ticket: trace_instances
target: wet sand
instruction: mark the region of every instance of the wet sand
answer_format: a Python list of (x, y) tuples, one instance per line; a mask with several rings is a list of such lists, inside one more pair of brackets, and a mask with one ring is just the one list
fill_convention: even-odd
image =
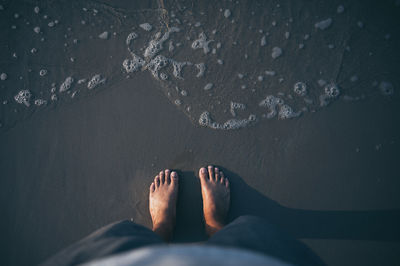
[[(136, 222), (149, 227), (151, 223), (148, 207), (148, 188), (156, 173), (165, 168), (176, 170), (180, 175), (180, 188), (177, 225), (174, 242), (204, 241), (200, 188), (197, 172), (200, 167), (213, 164), (222, 168), (231, 181), (232, 187), (230, 221), (242, 213), (262, 216), (277, 224), (308, 245), (329, 265), (396, 265), (400, 259), (400, 201), (398, 172), (400, 140), (400, 126), (398, 87), (391, 98), (373, 94), (360, 101), (334, 101), (326, 108), (287, 120), (270, 119), (240, 130), (214, 130), (202, 127), (186, 113), (168, 97), (166, 88), (147, 71), (135, 73), (132, 79), (112, 78), (121, 75), (114, 65), (102, 65), (99, 59), (75, 70), (85, 72), (90, 67), (98, 65), (108, 76), (107, 83), (89, 93), (84, 92), (72, 100), (61, 100), (41, 110), (33, 111), (0, 132), (0, 191), (1, 265), (31, 265), (37, 263), (102, 226), (116, 220), (132, 218)], [(115, 47), (106, 52), (114, 54), (120, 64), (125, 56)], [(359, 62), (345, 62), (350, 70), (357, 69)], [(137, 8), (155, 8), (155, 4), (150, 1)], [(195, 95), (191, 95), (196, 108), (206, 102), (207, 98), (198, 98), (203, 102), (197, 106)], [(358, 95), (366, 83), (362, 81), (354, 90)], [(225, 92), (218, 95), (219, 99), (230, 100)], [(10, 91), (2, 90), (1, 96), (13, 96)], [(4, 119), (8, 113), (3, 105), (1, 114)], [(66, 72), (55, 76), (65, 81)], [(220, 82), (228, 79), (230, 73), (225, 73)], [(102, 51), (99, 44), (91, 53)], [(361, 72), (360, 79), (369, 73)], [(394, 84), (398, 84), (398, 79), (391, 79)], [(388, 67), (396, 65), (390, 60)]]
[(139, 79), (138, 86), (127, 86), (123, 83), (113, 89), (103, 91), (94, 97), (73, 103), (48, 113), (40, 113), (1, 135), (1, 193), (3, 258), (7, 265), (19, 265), (36, 263), (105, 224), (120, 219), (130, 218), (149, 227), (151, 223), (148, 211), (148, 186), (159, 169), (170, 168), (179, 171), (181, 178), (176, 241), (200, 241), (205, 238), (202, 230), (200, 185), (197, 179), (197, 168), (211, 163), (222, 167), (232, 181), (232, 207), (231, 218), (244, 213), (257, 214), (272, 220), (304, 241), (328, 264), (355, 265), (392, 264), (398, 260), (400, 232), (397, 225), (400, 220), (397, 170), (399, 145), (398, 118), (384, 116), (397, 106), (381, 103), (378, 110), (372, 111), (368, 102), (353, 104), (336, 104), (328, 110), (285, 123), (278, 122), (226, 133), (193, 126), (179, 110), (170, 104), (144, 73)]

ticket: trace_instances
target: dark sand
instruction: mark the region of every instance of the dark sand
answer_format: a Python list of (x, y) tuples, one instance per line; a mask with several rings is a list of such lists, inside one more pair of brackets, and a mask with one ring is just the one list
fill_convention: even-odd
[[(176, 241), (198, 241), (204, 239), (201, 220), (201, 198), (197, 172), (198, 168), (211, 163), (222, 167), (232, 182), (232, 217), (242, 213), (261, 215), (279, 224), (309, 245), (327, 263), (333, 265), (361, 265), (394, 264), (399, 259), (400, 245), (399, 181), (397, 172), (399, 152), (399, 118), (386, 115), (397, 107), (392, 104), (381, 103), (376, 110), (372, 110), (368, 102), (353, 104), (337, 103), (325, 111), (306, 116), (294, 121), (270, 123), (238, 131), (220, 132), (193, 126), (186, 117), (169, 102), (148, 78), (147, 74), (138, 76), (138, 86), (127, 86), (123, 83), (111, 90), (107, 90), (89, 99), (80, 100), (51, 112), (38, 114), (1, 135), (1, 214), (3, 265), (19, 265), (36, 263), (101, 226), (116, 220), (130, 218), (147, 226), (151, 224), (148, 208), (148, 186), (159, 169), (169, 168), (179, 171), (181, 178)], [(377, 151), (375, 144), (383, 144)]]
[(232, 205), (230, 220), (241, 214), (252, 214), (264, 217), (276, 223), (309, 246), (329, 265), (396, 265), (400, 260), (400, 203), (398, 166), (400, 162), (400, 117), (398, 111), (398, 98), (370, 97), (358, 102), (337, 101), (325, 109), (290, 120), (269, 120), (251, 127), (235, 131), (217, 131), (197, 126), (164, 95), (164, 91), (148, 72), (135, 74), (134, 80), (122, 80), (95, 92), (89, 97), (79, 97), (68, 103), (62, 102), (57, 107), (35, 113), (9, 129), (0, 132), (0, 191), (1, 265), (34, 265), (96, 229), (113, 221), (128, 218), (146, 226), (152, 225), (148, 209), (148, 187), (158, 171), (169, 167), (180, 174), (180, 185), (175, 242), (201, 241), (205, 239), (201, 214), (201, 196), (197, 172), (200, 167), (213, 164), (222, 168), (232, 183)]

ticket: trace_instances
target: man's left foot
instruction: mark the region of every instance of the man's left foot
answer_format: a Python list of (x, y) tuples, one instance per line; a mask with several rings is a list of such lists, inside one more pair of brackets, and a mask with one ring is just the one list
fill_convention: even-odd
[(161, 171), (155, 178), (153, 183), (150, 186), (149, 202), (150, 212), (153, 224), (153, 231), (167, 241), (171, 238), (173, 231), (175, 223), (176, 213), (176, 204), (178, 193), (178, 174), (174, 171), (170, 172), (167, 168), (165, 171)]

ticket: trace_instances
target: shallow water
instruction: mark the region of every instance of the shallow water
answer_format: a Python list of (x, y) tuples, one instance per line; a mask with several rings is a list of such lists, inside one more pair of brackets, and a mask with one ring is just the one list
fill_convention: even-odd
[[(39, 6), (28, 1), (3, 1), (0, 22), (3, 35), (1, 39), (0, 88), (1, 111), (0, 116), (1, 129), (6, 130), (35, 112), (48, 112), (78, 98), (94, 97), (97, 91), (113, 89), (114, 85), (127, 78), (133, 83), (138, 72), (148, 72), (149, 77), (156, 80), (159, 88), (194, 124), (217, 129), (236, 129), (260, 123), (268, 123), (269, 119), (293, 119), (330, 106), (336, 101), (357, 101), (369, 98), (398, 100), (399, 39), (397, 30), (400, 24), (396, 18), (400, 11), (398, 4), (391, 1), (379, 4), (310, 1), (306, 3), (270, 1), (225, 1), (196, 3), (187, 1), (177, 1), (170, 3), (160, 1), (152, 3), (150, 8), (140, 8), (139, 2), (128, 9), (95, 1), (63, 2), (53, 6), (50, 1), (41, 1)], [(273, 108), (262, 103), (268, 96), (279, 99)], [(16, 95), (29, 90), (30, 97), (22, 99)], [(232, 112), (231, 106), (236, 103), (242, 107)], [(298, 84), (303, 84), (300, 94)]]

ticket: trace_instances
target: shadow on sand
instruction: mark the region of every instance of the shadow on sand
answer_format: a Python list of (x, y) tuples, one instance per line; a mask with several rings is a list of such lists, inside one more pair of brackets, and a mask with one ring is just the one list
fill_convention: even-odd
[[(229, 222), (237, 217), (243, 215), (253, 215), (265, 218), (296, 238), (317, 239), (373, 240), (378, 241), (400, 241), (400, 210), (342, 211), (319, 211), (287, 208), (268, 198), (245, 183), (241, 177), (234, 173), (222, 167), (219, 167), (229, 179), (231, 184), (231, 207), (229, 215)], [(180, 180), (179, 197), (177, 205), (177, 213), (176, 230), (173, 242), (195, 242), (207, 240), (207, 238), (204, 232), (204, 225), (202, 213), (202, 202), (201, 195), (200, 180), (194, 172), (179, 172)]]

